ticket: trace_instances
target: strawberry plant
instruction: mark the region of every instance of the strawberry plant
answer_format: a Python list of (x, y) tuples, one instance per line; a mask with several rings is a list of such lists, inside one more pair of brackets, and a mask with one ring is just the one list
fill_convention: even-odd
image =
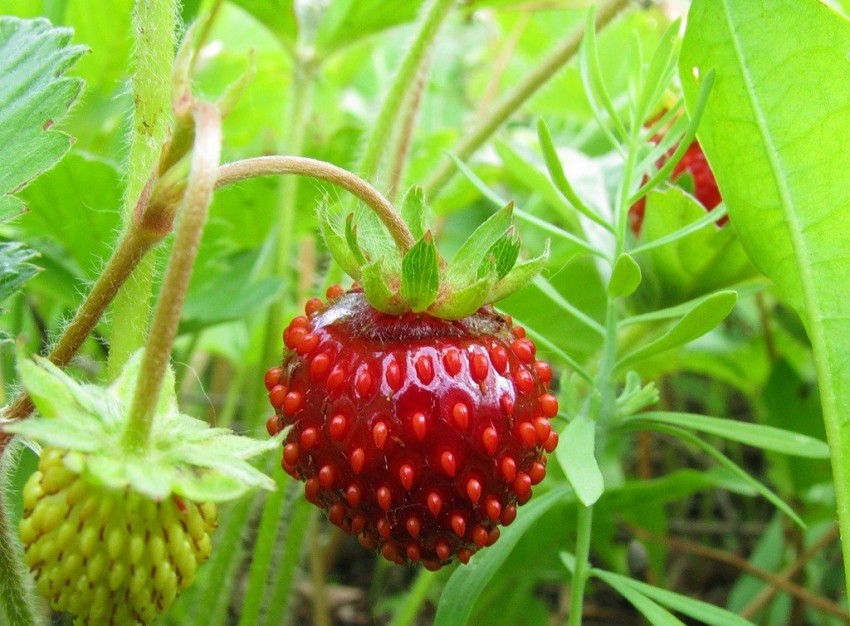
[(848, 225), (845, 140), (850, 128), (846, 66), (850, 35), (845, 2), (808, 0), (548, 3), (505, 0), (183, 0), (13, 0), (0, 18), (0, 585), (0, 624), (546, 624), (847, 624), (850, 551), (850, 466), (847, 459)]

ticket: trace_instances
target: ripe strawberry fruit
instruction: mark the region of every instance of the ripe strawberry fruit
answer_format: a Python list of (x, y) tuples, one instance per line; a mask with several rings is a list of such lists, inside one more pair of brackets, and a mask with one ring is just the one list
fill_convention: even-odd
[(43, 451), (37, 471), (30, 477), (23, 491), (24, 513), (20, 528), (27, 563), (36, 578), (38, 593), (49, 599), (52, 609), (74, 613), (76, 624), (147, 624), (171, 605), (177, 594), (193, 582), (197, 567), (209, 558), (211, 547), (210, 534), (216, 526), (216, 507), (210, 503), (200, 504), (174, 497), (157, 502), (127, 489), (116, 489), (92, 484), (63, 463), (68, 451), (49, 446)]
[(329, 290), (329, 304), (313, 299), (306, 305), (307, 316), (295, 317), (283, 333), (288, 352), (281, 366), (268, 370), (265, 382), (276, 413), (269, 421), (269, 433), (291, 426), (284, 443), (282, 469), (304, 481), (307, 499), (324, 509), (332, 523), (359, 537), (365, 547), (380, 547), (384, 557), (397, 562), (418, 561), (435, 570), (456, 555), (465, 563), (476, 550), (498, 540), (500, 526), (512, 523), (518, 506), (528, 501), (533, 488), (545, 475), (546, 459), (542, 451), (553, 452), (559, 438), (549, 422), (558, 412), (558, 402), (548, 389), (552, 374), (549, 364), (535, 359), (535, 346), (520, 327), (511, 327), (510, 320), (485, 307), (461, 320), (452, 321), (414, 313), (392, 316), (373, 309), (359, 290), (343, 293), (338, 287)]
[[(688, 148), (680, 161), (675, 165), (672, 174), (673, 181), (688, 173), (693, 178), (693, 195), (709, 212), (713, 209), (722, 201), (714, 175), (698, 142), (694, 140)], [(629, 220), (633, 233), (637, 236), (640, 232), (645, 212), (646, 198), (642, 198), (629, 209)], [(716, 222), (718, 226), (722, 226), (728, 222), (728, 217), (724, 216)], [(674, 152), (674, 147), (666, 157), (659, 160), (658, 167), (663, 166), (664, 162)]]
[(267, 372), (265, 382), (275, 414), (267, 423), (271, 435), (288, 428), (284, 442), (282, 468), (305, 483), (306, 498), (324, 510), (330, 521), (395, 563), (420, 562), (435, 570), (456, 557), (465, 564), (474, 552), (497, 541), (500, 525), (509, 525), (547, 471), (545, 453), (553, 451), (559, 439), (549, 420), (558, 413), (558, 402), (548, 389), (553, 374), (549, 364), (536, 359), (536, 347), (521, 328), (493, 310), (491, 303), (525, 285), (542, 266), (547, 254), (517, 265), (520, 241), (511, 223), (511, 204), (492, 216), (472, 234), (449, 264), (442, 260), (424, 224), (424, 197), (416, 187), (406, 196), (402, 216), (419, 240), (402, 253), (376, 229), (361, 241), (349, 215), (344, 238), (324, 214), (320, 216), (329, 249), (343, 268), (363, 284), (345, 292), (338, 285), (327, 290), (328, 303), (315, 298), (307, 302), (304, 316), (295, 317), (283, 332), (285, 347), (282, 363)]

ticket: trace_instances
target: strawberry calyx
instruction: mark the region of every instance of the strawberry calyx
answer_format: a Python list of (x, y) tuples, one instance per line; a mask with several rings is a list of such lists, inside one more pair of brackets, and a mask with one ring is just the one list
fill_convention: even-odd
[(158, 502), (175, 495), (197, 502), (219, 502), (237, 498), (255, 488), (275, 489), (274, 481), (254, 467), (248, 459), (280, 445), (278, 440), (259, 441), (237, 435), (228, 429), (209, 427), (206, 422), (181, 413), (177, 405), (173, 371), (169, 369), (160, 399), (157, 403), (149, 445), (140, 450), (128, 450), (123, 439), (142, 360), (142, 351), (138, 351), (130, 360), (114, 383), (107, 388), (77, 382), (48, 360), (40, 357), (19, 359), (20, 376), (38, 411), (35, 417), (2, 425), (3, 430), (47, 446), (64, 450), (63, 463), (67, 468), (93, 484), (116, 490), (128, 489)]
[[(332, 255), (346, 273), (359, 283), (366, 298), (372, 307), (386, 314), (425, 313), (439, 319), (458, 320), (471, 315), (481, 307), (504, 298), (521, 288), (540, 270), (548, 257), (548, 248), (540, 255), (529, 260), (518, 262), (521, 244), (519, 236), (511, 222), (513, 203), (509, 204), (494, 214), (474, 231), (449, 262), (441, 256), (426, 223), (427, 206), (422, 188), (414, 187), (404, 197), (401, 213), (402, 223), (388, 224), (371, 211), (361, 208), (347, 215), (344, 222), (324, 203), (319, 210), (319, 220), (323, 236)], [(398, 243), (415, 241), (410, 247)]]

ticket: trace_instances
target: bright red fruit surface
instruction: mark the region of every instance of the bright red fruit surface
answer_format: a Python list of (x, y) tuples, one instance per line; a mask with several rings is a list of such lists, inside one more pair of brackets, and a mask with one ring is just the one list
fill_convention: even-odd
[[(694, 141), (673, 169), (672, 178), (673, 182), (685, 173), (691, 174), (693, 181), (693, 195), (709, 212), (713, 209), (722, 201), (714, 175), (698, 142)], [(642, 198), (630, 208), (629, 215), (630, 224), (636, 236), (640, 233), (645, 211), (646, 199)], [(722, 226), (728, 221), (728, 217), (724, 216), (716, 222), (718, 226)], [(660, 168), (666, 159), (661, 159), (657, 164)]]
[(536, 359), (534, 343), (507, 319), (486, 306), (474, 315), (454, 322), (422, 314), (387, 315), (374, 310), (358, 290), (342, 294), (334, 288), (328, 305), (307, 304), (308, 317), (296, 317), (283, 333), (287, 351), (281, 366), (268, 371), (265, 381), (276, 413), (268, 422), (271, 434), (289, 426), (283, 449), (282, 469), (305, 482), (306, 498), (324, 510), (330, 521), (349, 533), (358, 535), (363, 546), (380, 549), (384, 557), (399, 563), (420, 561), (433, 570), (457, 557), (465, 563), (475, 551), (498, 540), (500, 526), (513, 522), (517, 506), (529, 501), (533, 486), (545, 477), (546, 453), (554, 450), (558, 440), (549, 420), (557, 414), (558, 402), (548, 391), (552, 373), (548, 364)]

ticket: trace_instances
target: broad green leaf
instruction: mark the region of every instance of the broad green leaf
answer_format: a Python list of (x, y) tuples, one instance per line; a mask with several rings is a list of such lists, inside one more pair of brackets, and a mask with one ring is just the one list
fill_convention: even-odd
[(595, 421), (584, 415), (578, 415), (571, 421), (563, 432), (561, 438), (563, 442), (556, 450), (556, 456), (565, 473), (568, 480), (580, 502), (586, 506), (592, 506), (604, 492), (604, 480), (594, 453), (596, 426)]
[(428, 230), (423, 237), (408, 251), (403, 260), (402, 268), (401, 294), (413, 312), (421, 312), (428, 308), (436, 299), (439, 287), (439, 264), (438, 253), (430, 232)]
[[(841, 183), (850, 169), (850, 152), (844, 148), (850, 131), (850, 76), (848, 72), (849, 20), (817, 0), (769, 0), (760, 3), (698, 0), (691, 7), (680, 63), (680, 76), (688, 105), (694, 104), (695, 76), (715, 68), (718, 77), (698, 136), (714, 170), (731, 219), (753, 263), (775, 283), (780, 294), (795, 307), (805, 321), (813, 348), (823, 406), (827, 437), (832, 449), (838, 516), (843, 528), (850, 528), (850, 462), (844, 452), (850, 444), (850, 359), (850, 285), (846, 279), (850, 252), (850, 186)], [(845, 563), (850, 563), (850, 541), (842, 542)], [(850, 589), (850, 575), (844, 579)]]
[(622, 253), (616, 260), (608, 286), (608, 294), (614, 298), (630, 296), (638, 287), (641, 281), (641, 271), (639, 266), (632, 256), (627, 253)]
[(725, 419), (689, 413), (663, 412), (647, 412), (632, 416), (635, 418), (673, 425), (715, 435), (762, 449), (799, 457), (829, 459), (829, 448), (826, 443), (808, 436), (779, 428), (729, 419)]
[(1, 17), (0, 22), (0, 74), (3, 78), (0, 88), (0, 220), (23, 210), (23, 203), (13, 195), (42, 173), (55, 165), (71, 147), (72, 140), (69, 136), (51, 128), (63, 118), (81, 90), (82, 82), (78, 79), (64, 77), (65, 73), (86, 50), (82, 46), (69, 46), (72, 33), (69, 29), (52, 27), (45, 19), (23, 20), (12, 17)]
[(623, 357), (617, 362), (617, 369), (620, 370), (640, 360), (652, 355), (683, 345), (700, 337), (714, 328), (730, 313), (737, 299), (736, 291), (720, 291), (697, 302), (687, 313), (662, 335), (648, 344), (637, 349)]
[(410, 230), (413, 237), (417, 240), (423, 237), (427, 228), (427, 206), (423, 188), (419, 186), (412, 186), (405, 195), (402, 204), (401, 214), (404, 221)]
[[(636, 255), (643, 269), (643, 283), (634, 298), (646, 309), (652, 310), (677, 304), (719, 289), (727, 288), (757, 275), (739, 242), (734, 229), (728, 224), (718, 228), (712, 222), (712, 212), (707, 215), (704, 207), (693, 197), (677, 186), (673, 186), (663, 191), (653, 190), (647, 196), (645, 215), (641, 230), (640, 243), (648, 248)], [(669, 241), (670, 236), (687, 228), (693, 224), (701, 224), (702, 228), (673, 241)], [(668, 241), (665, 245), (652, 245), (663, 240)]]
[(558, 503), (571, 496), (568, 488), (562, 487), (534, 499), (523, 507), (515, 522), (503, 530), (500, 540), (496, 545), (474, 556), (469, 564), (455, 571), (446, 585), (440, 597), (434, 622), (436, 626), (460, 626), (468, 624), (474, 605), (493, 577), (498, 575), (500, 569), (519, 540), (540, 517)]
[(413, 21), (417, 16), (424, 0), (407, 0), (403, 2), (388, 3), (384, 0), (334, 0), (323, 16), (316, 39), (316, 45), (321, 53), (329, 54), (369, 36), (390, 28)]
[(26, 248), (22, 244), (15, 242), (0, 243), (0, 303), (15, 293), (31, 278), (39, 271), (37, 267), (27, 262), (38, 256), (35, 252)]
[(253, 16), (258, 22), (267, 28), (288, 48), (294, 46), (298, 35), (298, 25), (294, 5), (296, 0), (233, 0), (234, 4), (242, 8)]

